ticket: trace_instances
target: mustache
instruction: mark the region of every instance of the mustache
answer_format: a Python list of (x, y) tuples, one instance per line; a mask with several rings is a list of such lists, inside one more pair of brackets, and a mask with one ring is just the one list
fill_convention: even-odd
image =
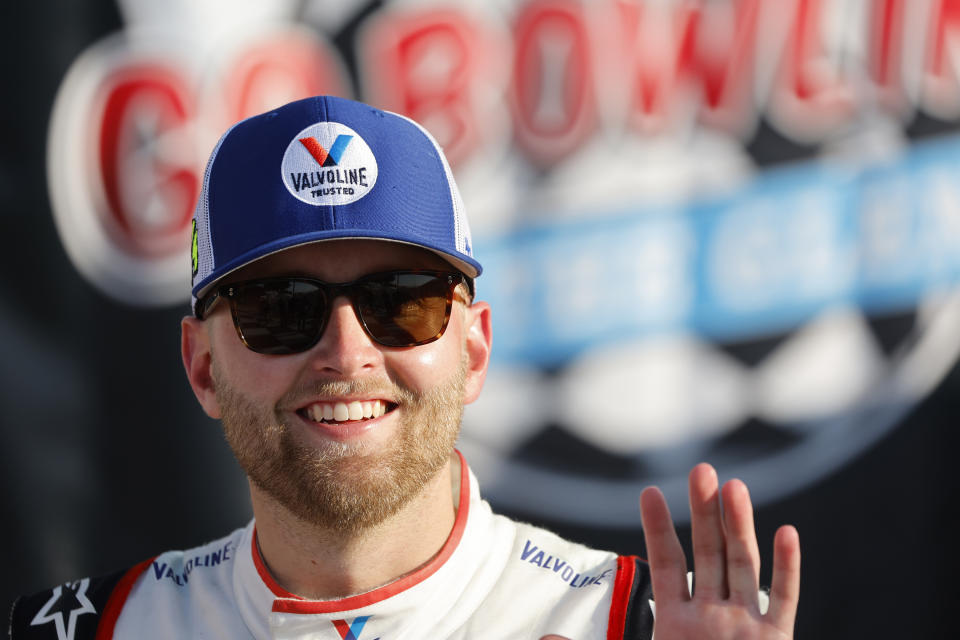
[(364, 396), (388, 398), (399, 404), (415, 402), (422, 395), (386, 378), (366, 378), (368, 379), (350, 380), (307, 381), (298, 383), (283, 396), (277, 406), (294, 408), (302, 406), (318, 397), (357, 396)]

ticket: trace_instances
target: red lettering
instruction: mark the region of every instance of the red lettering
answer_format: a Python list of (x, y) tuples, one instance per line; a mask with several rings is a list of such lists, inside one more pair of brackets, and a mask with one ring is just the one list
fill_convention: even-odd
[(692, 12), (692, 36), (682, 52), (686, 55), (684, 69), (695, 86), (699, 87), (703, 102), (699, 118), (707, 124), (738, 132), (747, 131), (756, 119), (756, 111), (752, 100), (757, 50), (757, 33), (760, 10), (760, 0), (735, 0), (728, 2), (701, 2), (699, 11)]
[(952, 71), (952, 65), (948, 62), (951, 56), (950, 48), (956, 46), (957, 30), (960, 19), (960, 0), (940, 0), (933, 3), (933, 38), (934, 46), (930, 56), (928, 72), (934, 76), (941, 77)]
[(198, 194), (199, 174), (193, 140), (188, 134), (194, 114), (194, 96), (187, 81), (176, 70), (161, 64), (140, 63), (122, 67), (105, 79), (102, 92), (105, 97), (100, 121), (99, 158), (106, 201), (105, 221), (108, 232), (128, 251), (148, 256), (162, 256), (182, 252)]
[(740, 132), (756, 119), (751, 96), (759, 4), (759, 0), (740, 0), (705, 3), (701, 0), (686, 0), (671, 4), (649, 3), (639, 0), (620, 0), (616, 5), (617, 19), (625, 42), (621, 59), (626, 61), (631, 79), (629, 116), (632, 126), (644, 132), (661, 132), (684, 114), (697, 115), (707, 124)]
[(960, 115), (960, 84), (957, 77), (960, 70), (955, 61), (960, 50), (960, 0), (940, 0), (932, 3), (930, 38), (931, 48), (926, 61), (923, 85), (923, 101), (925, 109), (933, 115), (943, 119), (952, 119)]
[(615, 94), (617, 85), (623, 83), (623, 68), (628, 70), (627, 82), (628, 120), (633, 128), (643, 133), (659, 133), (668, 128), (672, 119), (679, 114), (688, 113), (692, 110), (680, 108), (679, 100), (689, 101), (690, 97), (681, 93), (679, 86), (685, 60), (690, 60), (696, 8), (692, 2), (666, 5), (645, 3), (640, 0), (620, 0), (615, 5), (616, 25), (621, 35), (620, 55), (610, 61), (610, 73), (606, 76)]
[[(832, 4), (829, 8), (835, 12), (825, 17), (823, 0), (793, 0), (784, 52), (773, 89), (769, 106), (770, 118), (782, 132), (801, 141), (814, 142), (846, 123), (855, 115), (856, 94), (841, 70), (843, 42), (825, 41), (824, 24), (827, 20), (846, 21), (830, 33), (844, 33), (854, 27), (842, 12), (842, 6)], [(767, 9), (772, 11), (781, 6), (782, 0), (768, 0)]]
[(869, 64), (870, 73), (874, 82), (884, 93), (901, 94), (903, 89), (900, 65), (903, 45), (904, 15), (904, 0), (875, 0), (871, 5), (871, 32)]
[(517, 142), (533, 161), (545, 165), (553, 164), (574, 152), (597, 128), (598, 120), (591, 50), (581, 3), (569, 0), (535, 0), (521, 9), (514, 24), (515, 54), (511, 92), (515, 115), (515, 131)]
[(390, 11), (373, 18), (362, 43), (366, 91), (370, 100), (378, 106), (407, 115), (425, 126), (443, 147), (451, 164), (459, 165), (483, 144), (497, 118), (488, 117), (485, 111), (489, 107), (494, 76), (503, 75), (496, 65), (505, 44), (494, 41), (480, 19), (454, 10), (426, 10), (422, 11)]

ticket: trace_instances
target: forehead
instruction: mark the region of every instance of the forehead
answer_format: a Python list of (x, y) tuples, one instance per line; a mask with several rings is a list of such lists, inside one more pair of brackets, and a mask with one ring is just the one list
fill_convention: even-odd
[(431, 251), (415, 246), (383, 240), (341, 239), (314, 243), (291, 248), (265, 257), (237, 271), (228, 280), (235, 281), (286, 274), (308, 275), (332, 282), (349, 281), (370, 273), (396, 269), (422, 269), (455, 270), (453, 266)]

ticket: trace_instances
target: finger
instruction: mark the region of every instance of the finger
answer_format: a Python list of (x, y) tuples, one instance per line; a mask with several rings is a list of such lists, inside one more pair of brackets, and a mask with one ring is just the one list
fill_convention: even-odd
[(655, 600), (660, 603), (665, 603), (671, 600), (689, 600), (689, 594), (686, 576), (687, 571), (684, 553), (678, 538), (663, 494), (655, 487), (649, 487), (642, 492), (640, 498), (641, 516), (651, 574), (651, 579)]
[(732, 480), (724, 485), (722, 493), (724, 512), (724, 525), (726, 548), (727, 583), (729, 590), (729, 596), (732, 600), (758, 608), (759, 564), (759, 552), (753, 519), (752, 506), (746, 485), (740, 480)]
[(692, 469), (689, 478), (689, 493), (691, 516), (693, 555), (693, 563), (695, 578), (695, 596), (707, 598), (727, 598), (727, 587), (725, 577), (725, 544), (719, 497), (719, 489), (716, 471), (710, 465), (703, 463)]
[(791, 631), (794, 627), (800, 588), (800, 547), (798, 531), (792, 526), (787, 525), (779, 528), (774, 539), (774, 559), (768, 615), (776, 627), (784, 631)]

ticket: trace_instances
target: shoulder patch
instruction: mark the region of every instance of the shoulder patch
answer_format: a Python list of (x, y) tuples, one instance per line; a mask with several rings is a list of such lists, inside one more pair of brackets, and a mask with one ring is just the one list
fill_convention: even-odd
[(649, 604), (653, 596), (648, 563), (636, 556), (619, 556), (617, 560), (617, 569), (608, 625), (607, 640), (653, 640), (653, 612)]
[(10, 640), (96, 640), (100, 626), (109, 627), (109, 633), (98, 636), (109, 638), (123, 603), (137, 577), (149, 565), (149, 560), (132, 568), (104, 576), (73, 581), (18, 599), (11, 608), (9, 632)]

